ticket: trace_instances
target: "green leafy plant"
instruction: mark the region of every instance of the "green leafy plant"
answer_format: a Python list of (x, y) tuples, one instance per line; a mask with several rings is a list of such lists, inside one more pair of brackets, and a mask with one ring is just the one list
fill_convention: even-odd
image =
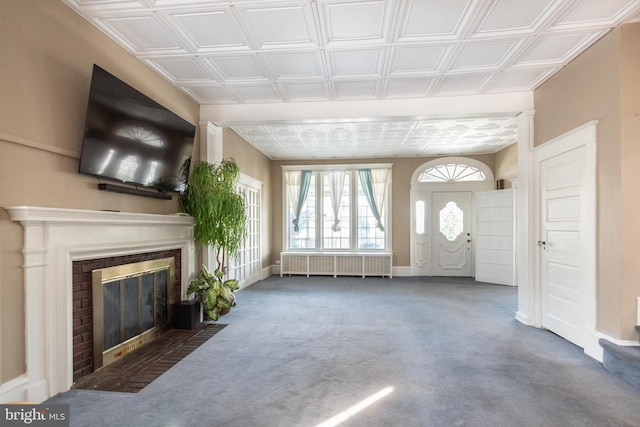
[[(204, 286), (205, 277), (209, 283), (214, 279), (222, 285), (222, 278), (226, 270), (229, 259), (236, 259), (246, 236), (246, 217), (245, 200), (243, 196), (237, 189), (239, 177), (239, 169), (234, 159), (227, 159), (214, 164), (203, 161), (198, 161), (194, 164), (190, 179), (184, 191), (179, 195), (178, 204), (180, 211), (191, 215), (194, 219), (194, 228), (195, 238), (198, 243), (211, 247), (215, 250), (217, 266), (214, 276), (207, 272), (204, 278), (206, 268), (201, 272), (199, 277), (193, 282), (199, 282), (195, 286)], [(217, 291), (218, 285), (210, 284), (208, 289), (215, 288), (208, 293), (201, 292), (203, 306), (214, 301), (213, 296), (225, 291)], [(237, 290), (237, 280), (235, 284)]]
[(196, 299), (201, 301), (204, 313), (209, 318), (214, 321), (218, 320), (221, 310), (226, 308), (230, 308), (236, 305), (236, 300), (233, 291), (238, 290), (238, 282), (234, 279), (222, 280), (223, 272), (219, 270), (214, 271), (212, 275), (204, 265), (197, 278), (191, 281), (187, 290), (187, 295), (195, 295)]

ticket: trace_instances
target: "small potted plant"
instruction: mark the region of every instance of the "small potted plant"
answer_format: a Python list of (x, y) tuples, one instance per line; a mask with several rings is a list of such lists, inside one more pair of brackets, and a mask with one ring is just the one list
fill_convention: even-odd
[(188, 295), (195, 295), (196, 300), (201, 301), (204, 314), (210, 319), (216, 321), (223, 312), (236, 305), (236, 300), (233, 292), (238, 289), (238, 282), (234, 279), (222, 280), (223, 274), (220, 270), (216, 270), (212, 275), (204, 264), (202, 269), (198, 276), (190, 282), (187, 292)]

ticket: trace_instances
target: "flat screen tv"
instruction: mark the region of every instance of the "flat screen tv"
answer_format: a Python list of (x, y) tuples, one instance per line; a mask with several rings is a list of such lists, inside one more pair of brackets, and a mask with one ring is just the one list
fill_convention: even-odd
[(182, 191), (186, 185), (194, 140), (195, 126), (183, 119), (98, 66), (94, 64), (89, 96), (79, 170), (80, 174), (87, 174), (108, 180), (156, 189), (163, 193)]

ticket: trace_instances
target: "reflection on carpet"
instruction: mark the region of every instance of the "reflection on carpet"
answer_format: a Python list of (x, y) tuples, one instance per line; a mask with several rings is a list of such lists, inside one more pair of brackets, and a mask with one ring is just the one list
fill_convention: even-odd
[(79, 379), (72, 388), (77, 389), (111, 391), (137, 393), (225, 327), (225, 324), (201, 324), (197, 329), (189, 330), (171, 329), (150, 343), (93, 373)]

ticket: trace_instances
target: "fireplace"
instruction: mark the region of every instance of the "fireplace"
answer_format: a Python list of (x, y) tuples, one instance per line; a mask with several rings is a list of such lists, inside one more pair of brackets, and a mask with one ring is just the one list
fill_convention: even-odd
[[(108, 279), (111, 270), (117, 278), (123, 273), (133, 275), (137, 273), (144, 276), (152, 271), (156, 273), (165, 269), (163, 265), (168, 264), (168, 280), (166, 314), (165, 319), (160, 318), (158, 323), (171, 318), (169, 310), (173, 304), (181, 300), (181, 249), (172, 250), (97, 259), (73, 261), (73, 382), (107, 364), (100, 360), (102, 351), (112, 347), (101, 338), (102, 344), (96, 352), (96, 346), (98, 342), (95, 338), (97, 325), (102, 323), (100, 309), (96, 310), (96, 303), (100, 304), (94, 296), (96, 293), (94, 279), (94, 275), (99, 275), (102, 280), (102, 272), (107, 274), (103, 277)], [(156, 327), (153, 331), (146, 334), (140, 342), (133, 340), (121, 351), (113, 351), (114, 357), (110, 360), (114, 360), (148, 342), (163, 331), (163, 327)]]
[[(89, 272), (108, 267), (105, 262), (126, 264), (149, 260), (158, 256), (175, 258), (175, 280), (167, 295), (175, 301), (186, 298), (186, 287), (195, 270), (195, 249), (193, 237), (193, 218), (175, 215), (163, 215), (18, 206), (5, 208), (13, 220), (22, 223), (24, 230), (24, 277), (26, 324), (26, 373), (3, 388), (0, 397), (7, 401), (25, 400), (39, 402), (70, 389), (77, 367), (74, 355), (94, 353), (92, 342), (78, 342), (92, 334), (91, 329), (92, 307), (73, 299), (76, 292), (87, 297), (91, 292), (91, 285), (78, 285), (74, 283), (75, 276), (83, 270)], [(79, 325), (85, 328), (79, 337), (74, 327)], [(76, 268), (79, 262), (86, 263), (81, 269)], [(79, 307), (80, 319), (73, 314)]]
[(93, 349), (94, 369), (96, 370), (111, 363), (139, 347), (150, 342), (159, 335), (168, 325), (170, 317), (170, 282), (174, 272), (174, 258), (164, 258), (157, 260), (140, 262), (94, 270), (92, 274), (93, 324)]

